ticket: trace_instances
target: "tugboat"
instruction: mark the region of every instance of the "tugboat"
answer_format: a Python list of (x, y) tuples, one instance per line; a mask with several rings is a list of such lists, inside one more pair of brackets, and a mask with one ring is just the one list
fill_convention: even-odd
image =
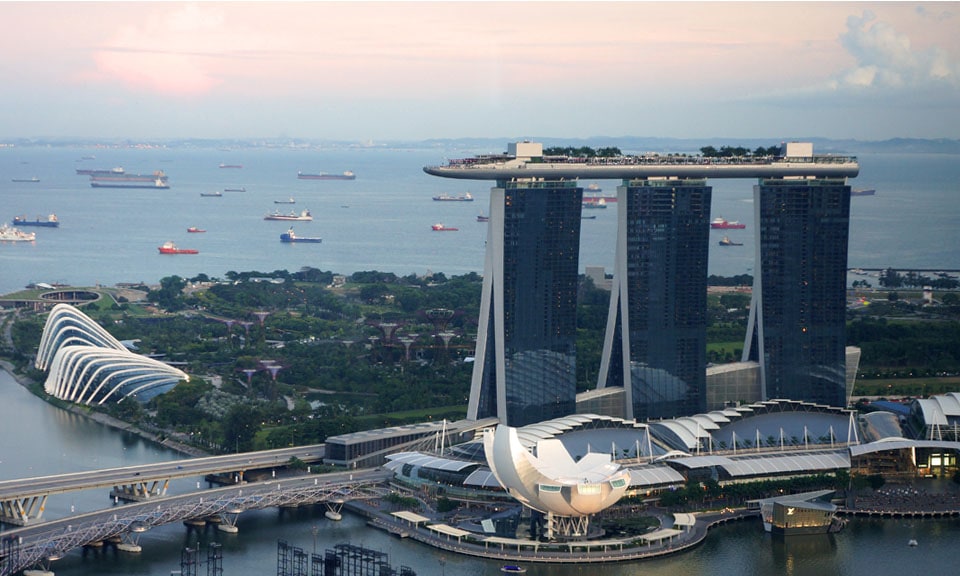
[(323, 238), (317, 237), (300, 237), (295, 235), (292, 226), (288, 231), (280, 235), (280, 241), (286, 243), (321, 243)]
[(744, 243), (735, 242), (731, 240), (728, 236), (724, 236), (719, 242), (719, 246), (742, 246)]
[(159, 254), (199, 254), (198, 250), (192, 249), (178, 248), (174, 242), (168, 241), (158, 248)]

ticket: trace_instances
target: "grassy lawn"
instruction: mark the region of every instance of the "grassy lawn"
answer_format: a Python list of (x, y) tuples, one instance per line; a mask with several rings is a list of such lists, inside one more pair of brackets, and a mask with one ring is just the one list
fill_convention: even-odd
[(895, 379), (858, 379), (854, 385), (854, 396), (925, 396), (960, 391), (960, 376), (946, 377), (903, 378)]

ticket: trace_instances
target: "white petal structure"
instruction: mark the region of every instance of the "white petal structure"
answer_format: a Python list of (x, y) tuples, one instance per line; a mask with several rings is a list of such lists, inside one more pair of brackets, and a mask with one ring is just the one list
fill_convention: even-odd
[(485, 434), (484, 445), (487, 462), (498, 481), (518, 500), (529, 507), (544, 513), (567, 517), (585, 517), (601, 511), (617, 502), (629, 486), (629, 473), (611, 460), (611, 455), (602, 453), (590, 453), (575, 462), (559, 440), (549, 439), (538, 441), (535, 455), (525, 449), (519, 440), (516, 428), (498, 425), (495, 431)]
[(99, 325), (75, 307), (65, 304), (57, 304), (52, 310), (46, 321), (42, 335), (35, 364), (36, 368), (40, 370), (46, 370), (58, 350), (63, 347), (75, 345), (122, 350), (126, 350), (122, 343), (115, 338)]
[(46, 322), (35, 364), (38, 369), (49, 370), (44, 391), (60, 399), (82, 404), (103, 404), (107, 402), (117, 402), (129, 397), (144, 400), (170, 389), (182, 380), (189, 380), (189, 376), (183, 371), (153, 359), (132, 353), (90, 318), (71, 306), (60, 304), (54, 308)]

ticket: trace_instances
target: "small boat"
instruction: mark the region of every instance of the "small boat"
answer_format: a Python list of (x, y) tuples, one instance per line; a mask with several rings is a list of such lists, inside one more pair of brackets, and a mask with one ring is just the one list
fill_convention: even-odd
[(913, 539), (910, 539), (908, 542), (908, 546), (911, 547), (916, 547), (919, 545), (918, 544), (917, 540)]
[(305, 173), (298, 171), (298, 179), (319, 180), (354, 180), (356, 177), (354, 173), (350, 171), (345, 171), (340, 174), (331, 174), (322, 172), (316, 173)]
[(735, 221), (728, 221), (721, 217), (716, 217), (711, 223), (711, 229), (742, 229), (746, 228), (746, 225)]
[(489, 222), (489, 216), (482, 214), (481, 214), (476, 217), (477, 222)]
[(468, 202), (472, 202), (474, 199), (472, 195), (468, 192), (461, 195), (454, 196), (446, 194), (442, 194), (433, 197), (433, 201), (447, 201)]
[(582, 215), (581, 218), (583, 220), (594, 220), (596, 219), (596, 215)]
[(243, 164), (229, 164), (221, 163), (218, 168), (225, 169), (227, 168), (232, 169), (239, 169), (243, 168)]
[(190, 227), (186, 229), (188, 233), (205, 233), (206, 231), (205, 229), (201, 229), (197, 227)]
[(448, 227), (441, 223), (433, 224), (431, 228), (434, 231), (458, 231), (458, 228), (452, 227)]
[(202, 197), (222, 197), (223, 195), (220, 191), (216, 191), (214, 192), (208, 192), (210, 193), (201, 192), (200, 195)]
[(199, 254), (198, 250), (192, 249), (178, 248), (174, 242), (168, 241), (158, 248), (159, 254)]
[(264, 218), (264, 220), (291, 221), (312, 221), (313, 219), (309, 210), (304, 210), (299, 213), (293, 212), (289, 214), (282, 214), (276, 210), (272, 213), (267, 214)]
[(719, 245), (724, 246), (742, 246), (744, 243), (733, 242), (728, 236), (724, 236), (719, 242)]
[(295, 204), (296, 202), (294, 198), (290, 197), (289, 199), (283, 200), (274, 200), (274, 204)]
[(526, 568), (518, 565), (505, 565), (501, 567), (501, 572), (506, 573), (517, 574), (526, 573)]
[(35, 177), (27, 178), (14, 178), (13, 177), (12, 182), (24, 183), (37, 183), (41, 180), (38, 177), (34, 176)]
[(14, 217), (13, 222), (14, 225), (27, 226), (52, 227), (59, 227), (59, 220), (55, 214), (50, 214), (45, 220), (38, 217), (34, 220), (29, 220), (24, 216), (18, 216)]
[(280, 241), (284, 243), (321, 243), (323, 238), (317, 237), (300, 237), (295, 235), (292, 226), (288, 231), (280, 235)]
[(327, 518), (333, 521), (338, 521), (342, 520), (342, 515), (339, 513), (332, 510), (327, 510), (324, 514), (326, 518)]
[(871, 196), (875, 195), (875, 189), (851, 189), (851, 196)]
[(24, 232), (14, 227), (9, 226), (5, 223), (0, 226), (0, 242), (31, 242), (36, 240), (36, 232)]
[(241, 187), (237, 188), (225, 188), (224, 191), (227, 192), (246, 192), (245, 187)]

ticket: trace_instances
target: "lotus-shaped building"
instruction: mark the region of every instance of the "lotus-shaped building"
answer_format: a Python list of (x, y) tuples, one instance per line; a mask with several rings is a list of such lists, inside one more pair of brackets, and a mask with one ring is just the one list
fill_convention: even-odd
[(54, 307), (45, 324), (35, 364), (38, 370), (49, 370), (44, 387), (46, 392), (60, 399), (82, 404), (101, 404), (133, 398), (143, 401), (169, 390), (182, 380), (190, 380), (186, 373), (165, 363), (130, 352), (126, 347), (90, 318), (72, 306), (59, 304)]
[(544, 514), (546, 518), (546, 536), (581, 537), (588, 533), (589, 517), (616, 503), (627, 490), (630, 480), (629, 472), (612, 461), (610, 454), (589, 452), (578, 461), (573, 460), (559, 439), (545, 439), (537, 442), (534, 454), (524, 448), (519, 439), (516, 428), (500, 425), (484, 437), (484, 446), (487, 462), (498, 481), (511, 495), (525, 505)]

